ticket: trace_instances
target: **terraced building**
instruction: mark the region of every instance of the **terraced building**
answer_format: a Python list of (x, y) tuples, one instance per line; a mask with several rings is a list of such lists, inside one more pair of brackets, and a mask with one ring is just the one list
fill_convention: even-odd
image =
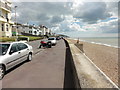
[(11, 21), (11, 4), (12, 4), (10, 0), (0, 0), (0, 37), (11, 37), (12, 35), (12, 25), (15, 23)]

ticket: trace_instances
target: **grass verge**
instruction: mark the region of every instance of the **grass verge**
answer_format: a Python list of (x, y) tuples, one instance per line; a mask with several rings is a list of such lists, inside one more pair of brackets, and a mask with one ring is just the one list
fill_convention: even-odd
[(15, 41), (16, 38), (14, 37), (9, 38), (7, 37), (0, 37), (0, 42), (6, 42)]
[[(9, 42), (16, 41), (16, 37), (9, 37), (11, 38), (5, 37), (0, 37), (0, 42)], [(43, 39), (43, 37), (39, 37), (29, 36), (24, 36), (22, 35), (17, 38), (25, 37), (28, 37), (29, 39), (29, 41), (31, 41)]]
[(29, 38), (29, 41), (31, 41), (43, 39), (43, 37), (39, 37), (29, 36), (25, 36), (22, 35), (18, 37), (25, 37)]

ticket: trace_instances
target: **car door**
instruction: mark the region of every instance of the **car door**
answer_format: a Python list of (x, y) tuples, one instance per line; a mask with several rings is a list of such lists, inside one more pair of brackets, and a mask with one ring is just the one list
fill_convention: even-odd
[(21, 56), (20, 60), (21, 58), (21, 62), (27, 60), (28, 55), (29, 53), (29, 49), (27, 45), (23, 43), (18, 43), (18, 47), (21, 53), (20, 52)]
[(12, 44), (12, 45), (10, 49), (8, 57), (7, 66), (8, 69), (14, 66), (19, 62), (20, 58), (20, 56), (21, 56), (17, 46), (17, 43), (16, 43)]

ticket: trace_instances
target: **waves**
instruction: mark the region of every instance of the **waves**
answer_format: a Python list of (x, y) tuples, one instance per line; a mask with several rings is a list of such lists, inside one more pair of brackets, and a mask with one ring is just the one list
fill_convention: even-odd
[[(110, 38), (112, 37), (108, 38), (109, 37), (105, 38), (106, 37), (102, 38), (79, 38), (80, 41), (86, 42), (94, 44), (102, 45), (110, 47), (119, 48), (120, 48), (118, 45), (118, 39), (116, 38)], [(73, 38), (70, 39), (78, 40), (79, 39)]]

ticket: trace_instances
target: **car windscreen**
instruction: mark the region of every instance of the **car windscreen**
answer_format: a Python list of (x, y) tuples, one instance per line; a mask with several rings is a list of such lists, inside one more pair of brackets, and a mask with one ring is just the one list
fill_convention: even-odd
[(48, 38), (48, 40), (55, 40), (55, 38)]
[(47, 40), (43, 40), (41, 41), (48, 42), (48, 40)]
[(6, 54), (8, 49), (10, 45), (11, 44), (0, 44), (0, 55), (5, 55)]

